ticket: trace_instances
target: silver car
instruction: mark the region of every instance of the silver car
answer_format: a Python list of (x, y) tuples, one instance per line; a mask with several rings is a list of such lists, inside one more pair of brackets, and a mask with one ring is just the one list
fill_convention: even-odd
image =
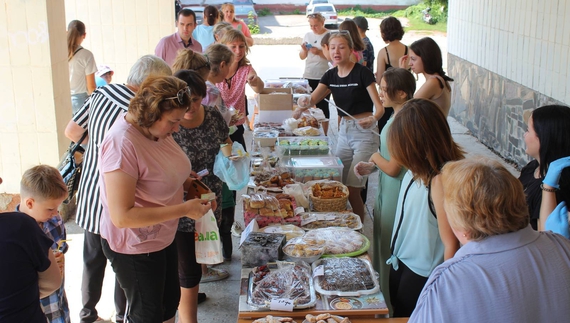
[(314, 5), (312, 13), (319, 13), (324, 16), (325, 20), (325, 26), (333, 27), (334, 28), (338, 28), (338, 16), (335, 8), (333, 4), (327, 3), (329, 4), (316, 4)]

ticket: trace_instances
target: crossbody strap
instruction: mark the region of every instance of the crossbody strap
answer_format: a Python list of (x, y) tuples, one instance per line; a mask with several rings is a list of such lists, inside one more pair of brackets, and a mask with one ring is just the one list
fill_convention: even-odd
[(396, 229), (396, 231), (392, 239), (390, 247), (391, 253), (392, 254), (394, 253), (395, 245), (395, 243), (397, 240), (403, 220), (404, 216), (404, 213), (405, 203), (409, 190), (414, 182), (414, 178), (412, 178), (405, 191), (403, 199), (402, 206), (401, 214), (398, 225)]
[(67, 60), (69, 61), (75, 56), (77, 52), (78, 52), (82, 49), (84, 48), (80, 47), (79, 48), (75, 50), (71, 58)]
[(81, 144), (87, 136), (88, 135), (88, 131), (86, 130), (83, 134), (79, 141), (75, 142), (77, 143), (71, 142), (69, 152), (69, 154), (74, 154), (81, 146)]

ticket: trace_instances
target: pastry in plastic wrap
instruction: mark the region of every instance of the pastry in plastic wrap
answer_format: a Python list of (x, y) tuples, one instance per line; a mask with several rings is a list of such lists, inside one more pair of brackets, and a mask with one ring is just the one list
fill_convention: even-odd
[(288, 241), (283, 250), (283, 251), (291, 260), (296, 261), (304, 261), (308, 263), (312, 263), (321, 257), (325, 251), (325, 241), (314, 237), (307, 237), (301, 236)]
[(287, 242), (294, 238), (302, 236), (305, 234), (305, 231), (297, 226), (289, 224), (278, 224), (276, 225), (270, 225), (259, 229), (259, 232), (274, 233), (276, 233), (285, 234)]
[(248, 304), (262, 308), (267, 308), (273, 299), (287, 299), (292, 301), (295, 308), (303, 308), (313, 306), (316, 301), (316, 296), (312, 284), (311, 268), (305, 263), (278, 263), (278, 269), (270, 270), (265, 266), (254, 268), (250, 275)]
[(257, 319), (252, 322), (253, 323), (275, 323), (288, 322), (295, 323), (297, 322), (290, 317), (280, 317), (269, 315), (265, 316), (267, 317)]
[(352, 253), (362, 249), (364, 247), (366, 240), (363, 235), (349, 228), (330, 227), (330, 228), (315, 229), (307, 232), (305, 236), (307, 239), (311, 238), (324, 240), (326, 244), (325, 254), (330, 255), (339, 255)]
[(308, 230), (323, 228), (334, 227), (347, 227), (354, 230), (360, 230), (362, 227), (362, 223), (359, 216), (351, 212), (305, 212), (299, 214), (302, 220), (301, 227)]

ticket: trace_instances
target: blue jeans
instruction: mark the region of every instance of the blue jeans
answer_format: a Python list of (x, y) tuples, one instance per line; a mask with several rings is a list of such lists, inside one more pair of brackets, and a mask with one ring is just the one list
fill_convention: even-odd
[[(363, 129), (353, 120), (342, 118), (339, 127), (338, 138), (335, 155), (339, 157), (344, 165), (342, 182), (347, 186), (358, 188), (363, 188), (366, 182), (366, 176), (361, 180), (356, 177), (353, 170), (355, 165), (362, 161), (367, 162), (372, 154), (378, 151), (379, 143), (379, 136), (366, 129)], [(372, 130), (378, 132), (377, 126), (373, 126)]]
[(87, 92), (83, 93), (73, 94), (71, 95), (72, 109), (72, 116), (75, 115), (82, 106), (89, 96)]

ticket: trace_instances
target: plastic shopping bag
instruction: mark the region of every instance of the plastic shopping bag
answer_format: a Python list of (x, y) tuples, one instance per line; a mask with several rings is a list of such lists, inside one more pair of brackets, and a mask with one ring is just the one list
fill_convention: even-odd
[(211, 209), (201, 218), (195, 221), (195, 250), (197, 263), (211, 265), (221, 263), (223, 262), (222, 248), (216, 219)]
[(232, 146), (232, 153), (230, 157), (225, 157), (220, 149), (216, 157), (213, 170), (214, 174), (220, 178), (224, 182), (225, 182), (230, 190), (239, 190), (245, 187), (249, 181), (249, 168), (250, 160), (243, 147), (240, 143), (234, 142)]

